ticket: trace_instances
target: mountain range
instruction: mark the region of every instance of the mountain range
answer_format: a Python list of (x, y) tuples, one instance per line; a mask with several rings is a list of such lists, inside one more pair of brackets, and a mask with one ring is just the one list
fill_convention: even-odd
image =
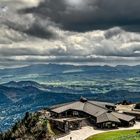
[(140, 85), (139, 87), (140, 81), (140, 66), (118, 66), (114, 67), (108, 66), (77, 66), (69, 65), (45, 64), (40, 65), (33, 65), (20, 68), (4, 69), (0, 69), (0, 76), (1, 80), (0, 89), (0, 125), (1, 131), (5, 131), (10, 127), (19, 119), (23, 117), (24, 113), (28, 111), (31, 112), (39, 110), (41, 108), (45, 108), (52, 105), (66, 102), (71, 101), (78, 100), (82, 96), (91, 99), (103, 101), (107, 101), (116, 103), (121, 101), (126, 100), (134, 102), (140, 102)]

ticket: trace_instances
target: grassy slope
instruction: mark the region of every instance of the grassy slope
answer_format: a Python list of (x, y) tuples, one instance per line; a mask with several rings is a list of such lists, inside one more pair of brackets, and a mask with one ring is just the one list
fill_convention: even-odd
[(140, 134), (135, 133), (139, 130), (126, 130), (124, 131), (116, 131), (103, 133), (92, 136), (87, 139), (88, 140), (140, 140)]

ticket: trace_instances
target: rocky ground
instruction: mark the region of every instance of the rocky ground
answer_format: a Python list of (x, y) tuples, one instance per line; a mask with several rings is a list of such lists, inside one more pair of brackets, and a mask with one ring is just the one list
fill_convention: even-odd
[(45, 116), (40, 113), (42, 112), (30, 113), (27, 112), (25, 115), (25, 117), (20, 121), (15, 124), (10, 130), (6, 132), (1, 134), (0, 136), (0, 140), (53, 140), (54, 134), (51, 129), (51, 127), (49, 121), (44, 117)]

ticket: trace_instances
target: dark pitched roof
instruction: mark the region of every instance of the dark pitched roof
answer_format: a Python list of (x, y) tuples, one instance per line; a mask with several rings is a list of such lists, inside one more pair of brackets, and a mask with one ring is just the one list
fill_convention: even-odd
[(74, 102), (63, 105), (61, 105), (58, 107), (49, 108), (52, 109), (50, 110), (57, 113), (61, 113), (67, 110), (72, 109), (77, 110), (81, 110), (82, 112), (84, 105), (85, 104), (79, 101), (75, 102)]
[(67, 102), (69, 103), (57, 104), (52, 106), (48, 108), (51, 109), (51, 110), (57, 108), (68, 105), (68, 104), (75, 103), (73, 102)]
[(97, 105), (93, 104), (89, 102), (86, 102), (84, 105), (83, 110), (81, 110), (91, 115), (96, 117), (96, 115), (97, 117), (99, 113), (103, 113), (108, 111), (107, 110)]
[(98, 105), (98, 106), (106, 108), (106, 106), (110, 106), (114, 107), (115, 105), (116, 104), (106, 102), (94, 101), (87, 101), (93, 104)]
[(112, 112), (113, 115), (121, 120), (128, 121), (128, 122), (134, 119), (135, 119), (135, 117), (128, 115), (116, 112)]
[(97, 123), (107, 122), (112, 121), (110, 122), (115, 122), (120, 123), (120, 120), (112, 114), (110, 113), (105, 113), (101, 114), (101, 115), (97, 117)]
[(87, 101), (88, 102), (75, 101), (77, 102), (72, 102), (67, 104), (59, 105), (60, 106), (50, 108), (51, 110), (52, 111), (57, 113), (61, 113), (67, 110), (73, 109), (74, 110), (84, 111), (84, 112), (94, 116), (96, 116), (100, 113), (103, 113), (108, 111), (103, 107), (100, 106)]

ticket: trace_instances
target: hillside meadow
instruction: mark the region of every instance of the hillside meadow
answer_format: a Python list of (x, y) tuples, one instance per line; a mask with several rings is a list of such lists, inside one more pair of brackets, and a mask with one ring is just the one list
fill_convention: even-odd
[(87, 140), (140, 140), (140, 133), (137, 132), (140, 130), (126, 130), (122, 131), (116, 131), (103, 133), (92, 136), (86, 139)]

